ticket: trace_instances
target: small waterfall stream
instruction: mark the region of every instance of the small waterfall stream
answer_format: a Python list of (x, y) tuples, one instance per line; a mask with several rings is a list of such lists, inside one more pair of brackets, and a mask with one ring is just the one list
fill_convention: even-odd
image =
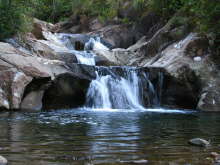
[(112, 109), (143, 109), (140, 92), (143, 84), (141, 83), (135, 70), (133, 69), (126, 69), (124, 70), (125, 74), (125, 77), (117, 76), (112, 75), (111, 73), (107, 75), (103, 76), (99, 73), (97, 71), (97, 78), (91, 82), (87, 95), (87, 101), (86, 106), (91, 107), (97, 109), (97, 108)]
[[(145, 106), (156, 107), (158, 108), (160, 105), (160, 99), (163, 81), (163, 75), (160, 73), (158, 73), (157, 89), (150, 80), (148, 74), (138, 68), (132, 67), (121, 67), (120, 73), (113, 68), (109, 67), (103, 70), (103, 68), (98, 68), (98, 71), (96, 71), (96, 79), (91, 82), (87, 94), (87, 98), (86, 107), (96, 109), (136, 109), (141, 110), (145, 109)], [(107, 69), (107, 74), (105, 70)]]
[[(87, 92), (87, 98), (85, 106), (86, 108), (101, 109), (137, 109), (141, 110), (145, 108), (146, 101), (150, 106), (160, 106), (161, 89), (163, 81), (163, 76), (160, 72), (158, 76), (157, 90), (148, 77), (148, 74), (135, 67), (120, 67), (120, 73), (112, 68), (114, 67), (104, 67), (96, 66), (96, 79), (91, 81), (89, 88)], [(42, 41), (46, 44), (58, 50), (66, 51), (75, 55), (79, 64), (91, 65), (95, 66), (95, 55), (92, 50), (109, 50), (109, 48), (102, 43), (99, 37), (95, 37), (87, 38), (85, 43), (84, 50), (76, 50), (74, 44), (75, 38), (80, 37), (74, 34), (55, 34), (47, 33), (45, 35), (48, 41)]]

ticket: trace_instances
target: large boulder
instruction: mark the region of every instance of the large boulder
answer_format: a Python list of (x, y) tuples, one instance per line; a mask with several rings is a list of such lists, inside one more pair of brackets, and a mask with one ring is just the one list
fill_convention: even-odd
[(67, 51), (69, 50), (62, 46), (64, 45), (56, 45), (56, 47), (52, 41), (44, 40), (37, 40), (33, 38), (27, 37), (26, 38), (26, 44), (28, 48), (32, 51), (32, 54), (34, 54), (39, 57), (45, 58), (51, 60), (58, 60), (71, 63), (77, 63), (77, 61), (76, 57), (73, 52)]
[(219, 101), (220, 95), (219, 82), (220, 84), (219, 74), (218, 70), (211, 57), (208, 50), (208, 42), (206, 38), (202, 37), (195, 33), (191, 33), (186, 37), (184, 39), (169, 46), (158, 55), (157, 58), (151, 58), (153, 59), (144, 65), (157, 67), (159, 66), (165, 68), (170, 75), (171, 75), (172, 79), (176, 79), (178, 83), (173, 85), (166, 88), (165, 93), (164, 101), (169, 104), (168, 100), (176, 102), (181, 102), (185, 104), (186, 108), (190, 108), (202, 110), (207, 111), (219, 111), (219, 107), (220, 103)]
[(75, 108), (83, 106), (86, 100), (86, 93), (90, 83), (91, 82), (87, 79), (77, 77), (70, 73), (66, 73), (58, 76), (56, 78), (45, 92), (43, 98), (43, 109), (45, 110), (62, 109), (66, 109)]
[(135, 44), (138, 39), (141, 38), (141, 34), (131, 25), (108, 25), (96, 31), (94, 31), (87, 34), (91, 35), (95, 35), (99, 36), (105, 40), (112, 45), (113, 48), (127, 48), (132, 45)]
[(51, 31), (54, 27), (54, 25), (50, 23), (45, 22), (41, 20), (39, 20), (35, 18), (33, 20), (33, 25), (32, 34), (38, 39), (45, 39), (44, 35), (43, 34), (44, 31)]
[(127, 49), (115, 49), (102, 51), (98, 50), (95, 51), (97, 56), (104, 57), (109, 61), (118, 65), (123, 65), (153, 67), (161, 67), (165, 69), (169, 76), (164, 77), (164, 88), (162, 100), (162, 104), (168, 107), (190, 109), (196, 109), (208, 111), (219, 111), (220, 101), (219, 103), (220, 93), (219, 87), (220, 82), (218, 69), (208, 48), (209, 44), (207, 39), (195, 33), (191, 33), (187, 35), (188, 29), (186, 25), (177, 26), (170, 21), (149, 40), (145, 37), (141, 38), (138, 42)]
[(102, 51), (96, 50), (98, 51), (94, 52), (100, 56), (103, 56), (112, 62), (118, 65), (142, 66), (143, 66), (147, 63), (154, 61), (152, 60), (157, 60), (159, 55), (161, 51), (171, 44), (180, 40), (188, 34), (188, 25), (183, 25), (175, 24), (173, 20), (170, 20), (165, 26), (160, 29), (155, 33), (152, 32), (153, 35), (151, 39), (149, 36), (140, 37), (139, 35), (141, 34), (137, 28), (132, 27), (128, 25), (115, 25), (103, 28), (95, 32), (91, 32), (102, 36), (106, 40), (113, 45), (113, 49), (109, 51)]
[(31, 56), (28, 54), (24, 54), (24, 52), (21, 52), (8, 43), (0, 43), (0, 109), (17, 109), (34, 110), (66, 108), (70, 108), (77, 107), (83, 104), (85, 100), (85, 95), (90, 81), (96, 78), (96, 67), (92, 66), (77, 64), (70, 61), (50, 60), (46, 58), (39, 57), (34, 54)]

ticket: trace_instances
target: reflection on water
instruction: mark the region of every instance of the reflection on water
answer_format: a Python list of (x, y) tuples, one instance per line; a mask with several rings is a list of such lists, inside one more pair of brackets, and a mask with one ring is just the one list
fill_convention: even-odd
[[(135, 112), (126, 112), (119, 110), (114, 112), (98, 110), (94, 111), (90, 110), (66, 110), (61, 111), (36, 113), (10, 113), (8, 112), (0, 113), (0, 154), (6, 157), (9, 161), (11, 165), (43, 165), (47, 164), (52, 165), (87, 164), (150, 164), (154, 165), (163, 164), (190, 164), (201, 165), (209, 164), (207, 158), (210, 152), (219, 150), (220, 138), (220, 118), (215, 114), (189, 113), (169, 113)], [(212, 146), (206, 149), (191, 146), (187, 144), (188, 140), (195, 137), (199, 137), (211, 140)]]

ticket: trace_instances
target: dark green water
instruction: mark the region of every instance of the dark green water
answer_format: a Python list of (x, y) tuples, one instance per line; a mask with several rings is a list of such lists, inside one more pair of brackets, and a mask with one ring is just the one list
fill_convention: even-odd
[[(162, 164), (166, 165), (201, 165), (210, 164), (210, 161), (206, 159), (211, 152), (220, 150), (220, 119), (219, 114), (205, 113), (171, 113), (131, 112), (117, 111), (113, 112), (84, 110), (61, 111), (36, 113), (23, 113), (13, 112), (15, 113), (4, 112), (0, 113), (0, 154), (8, 159), (11, 165), (47, 165), (102, 164), (147, 164), (158, 165)], [(204, 138), (212, 141), (212, 146), (208, 148), (193, 147), (187, 144), (188, 140), (196, 137)]]

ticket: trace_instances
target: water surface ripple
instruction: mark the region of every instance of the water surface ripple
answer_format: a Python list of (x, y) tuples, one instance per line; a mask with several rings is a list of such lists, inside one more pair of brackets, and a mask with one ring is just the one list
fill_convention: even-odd
[[(211, 152), (220, 150), (220, 118), (215, 114), (209, 113), (207, 114), (191, 112), (183, 113), (183, 111), (176, 111), (172, 114), (171, 111), (157, 110), (144, 111), (106, 110), (96, 110), (74, 109), (72, 110), (65, 110), (49, 112), (33, 113), (4, 112), (0, 113), (0, 154), (6, 157), (9, 161), (11, 165), (35, 165), (44, 164), (52, 165), (87, 164), (142, 164), (163, 165), (177, 164), (184, 165), (188, 164), (197, 165), (211, 164), (206, 158), (207, 158)], [(188, 139), (199, 137), (211, 140), (212, 146), (208, 148), (193, 147), (187, 144)]]

